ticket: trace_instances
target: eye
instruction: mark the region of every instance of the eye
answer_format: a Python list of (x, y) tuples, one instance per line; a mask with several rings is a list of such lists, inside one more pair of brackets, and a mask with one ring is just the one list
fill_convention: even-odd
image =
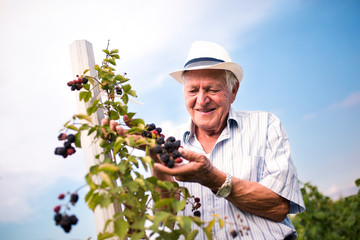
[(217, 93), (221, 90), (217, 89), (210, 89), (209, 92), (213, 93)]

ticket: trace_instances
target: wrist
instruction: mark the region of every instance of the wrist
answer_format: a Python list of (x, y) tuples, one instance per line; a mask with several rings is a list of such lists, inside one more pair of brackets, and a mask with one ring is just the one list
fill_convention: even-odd
[(233, 187), (233, 179), (231, 175), (230, 174), (226, 174), (226, 179), (225, 181), (219, 189), (215, 192), (214, 193), (217, 197), (221, 197), (225, 198), (231, 194)]

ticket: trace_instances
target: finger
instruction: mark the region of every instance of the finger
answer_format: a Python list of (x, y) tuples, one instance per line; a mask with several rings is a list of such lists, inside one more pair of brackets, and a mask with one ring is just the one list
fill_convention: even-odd
[(109, 124), (108, 119), (105, 118), (101, 120), (101, 124), (102, 126), (108, 124)]
[(116, 126), (118, 125), (116, 121), (114, 120), (110, 120), (110, 130), (112, 131), (116, 131)]
[(191, 161), (195, 161), (201, 159), (199, 158), (203, 157), (203, 155), (199, 153), (194, 152), (190, 150), (188, 150), (182, 147), (180, 147), (179, 150), (178, 150), (182, 157), (183, 158), (191, 162)]
[(116, 126), (116, 131), (118, 135), (123, 136), (125, 135), (125, 130), (119, 125)]
[(154, 169), (156, 169), (156, 171), (162, 172), (162, 173), (174, 176), (178, 176), (186, 174), (188, 174), (193, 171), (193, 167), (192, 164), (182, 164), (176, 165), (172, 168), (168, 168), (168, 167), (162, 164), (158, 163), (154, 163)]

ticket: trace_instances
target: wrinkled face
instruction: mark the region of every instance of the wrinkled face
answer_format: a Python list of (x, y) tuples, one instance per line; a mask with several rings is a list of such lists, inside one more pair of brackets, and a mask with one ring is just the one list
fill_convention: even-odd
[(226, 125), (226, 121), (231, 104), (235, 99), (238, 88), (238, 83), (234, 86), (232, 91), (230, 91), (226, 83), (224, 71), (222, 70), (214, 70), (207, 69), (203, 70), (195, 70), (187, 72), (186, 73), (184, 81), (184, 94), (186, 107), (196, 127), (203, 131), (215, 134), (221, 133)]

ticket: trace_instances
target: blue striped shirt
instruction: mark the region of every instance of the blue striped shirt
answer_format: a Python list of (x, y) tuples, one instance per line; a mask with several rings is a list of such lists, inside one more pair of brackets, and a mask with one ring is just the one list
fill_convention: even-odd
[[(300, 213), (306, 210), (304, 205), (295, 168), (291, 158), (288, 138), (280, 121), (277, 117), (270, 113), (258, 111), (236, 111), (230, 109), (226, 127), (218, 139), (211, 153), (206, 155), (194, 132), (194, 125), (191, 121), (169, 131), (166, 136), (172, 136), (182, 141), (182, 146), (187, 149), (204, 154), (209, 158), (213, 165), (223, 172), (228, 173), (237, 178), (257, 182), (290, 201), (290, 214)], [(211, 221), (216, 213), (227, 222), (221, 230), (217, 223), (213, 229), (215, 239), (234, 239), (230, 234), (231, 230), (236, 230), (241, 239), (253, 239), (257, 240), (264, 239), (283, 239), (287, 236), (297, 234), (288, 216), (282, 223), (276, 222), (242, 211), (223, 198), (216, 197), (211, 190), (197, 183), (180, 183), (189, 189), (190, 194), (200, 198), (202, 206), (200, 209), (202, 221)], [(191, 206), (186, 206), (185, 215), (192, 215)], [(200, 230), (197, 239), (207, 239), (204, 233)]]

